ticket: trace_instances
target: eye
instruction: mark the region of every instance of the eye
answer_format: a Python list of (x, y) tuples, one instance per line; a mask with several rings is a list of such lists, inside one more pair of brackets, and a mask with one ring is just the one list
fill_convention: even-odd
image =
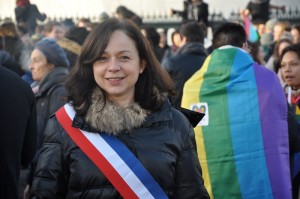
[(131, 59), (127, 56), (121, 56), (118, 58), (122, 61), (125, 61)]
[(96, 62), (100, 62), (100, 63), (104, 62), (108, 60), (108, 57), (102, 56), (98, 58), (97, 58)]
[(298, 65), (298, 63), (296, 62), (292, 62), (291, 65), (292, 66), (294, 67)]

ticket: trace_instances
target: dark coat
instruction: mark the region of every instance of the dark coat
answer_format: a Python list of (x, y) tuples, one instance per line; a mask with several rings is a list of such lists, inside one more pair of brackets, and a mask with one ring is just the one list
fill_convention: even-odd
[(64, 67), (55, 67), (53, 71), (46, 76), (39, 84), (39, 92), (35, 93), (37, 112), (37, 121), (38, 133), (37, 148), (37, 152), (35, 157), (31, 165), (31, 170), (28, 175), (27, 184), (31, 184), (32, 179), (35, 168), (42, 144), (44, 137), (44, 133), (48, 120), (49, 116), (54, 113), (62, 106), (67, 102), (67, 92), (65, 88), (64, 83), (66, 77), (68, 73), (68, 69)]
[(37, 132), (36, 123), (36, 107), (34, 95), (29, 85), (14, 73), (0, 66), (0, 124), (0, 199), (18, 199), (18, 182), (21, 164), (24, 165), (29, 163), (34, 156), (36, 149)]
[(1, 50), (0, 51), (0, 65), (3, 66), (19, 75), (20, 76), (21, 76), (25, 73), (24, 72), (21, 67), (13, 58), (7, 51)]
[(189, 42), (177, 50), (174, 56), (168, 58), (163, 61), (162, 66), (170, 75), (174, 81), (177, 94), (170, 100), (174, 106), (181, 106), (181, 101), (184, 84), (196, 71), (200, 69), (205, 60), (207, 56), (206, 51), (203, 46), (200, 42)]
[(199, 3), (196, 7), (197, 7), (197, 18), (191, 18), (191, 15), (190, 17), (192, 10), (191, 11), (192, 3), (193, 2), (186, 0), (188, 1), (184, 1), (184, 9), (183, 11), (173, 10), (173, 13), (178, 14), (182, 17), (183, 22), (192, 21), (190, 20), (195, 20), (198, 22), (203, 22), (208, 28), (209, 24), (208, 19), (209, 13), (208, 4), (203, 2)]
[[(185, 116), (175, 109), (171, 108), (170, 104), (166, 102), (160, 110), (147, 116), (141, 126), (135, 128), (130, 132), (122, 131), (118, 134), (118, 138), (124, 143), (141, 162), (167, 194), (169, 198), (209, 198), (208, 194), (204, 186), (196, 150), (195, 139), (193, 128)], [(103, 174), (79, 148), (68, 135), (58, 122), (54, 114), (50, 119), (45, 134), (45, 138), (32, 187), (32, 196), (39, 198), (54, 198), (58, 199), (67, 198), (109, 198), (113, 199), (122, 198), (116, 190)], [(90, 130), (83, 118), (77, 115), (73, 121), (73, 127), (79, 127), (83, 130)], [(115, 121), (115, 125), (123, 125)], [(101, 120), (108, 120), (102, 117)]]
[(16, 20), (18, 24), (19, 25), (24, 27), (28, 29), (28, 30), (32, 35), (35, 31), (35, 27), (36, 29), (37, 24), (36, 20), (44, 21), (46, 19), (46, 15), (39, 12), (39, 11), (36, 5), (34, 4), (30, 4), (26, 6), (18, 6), (14, 8)]

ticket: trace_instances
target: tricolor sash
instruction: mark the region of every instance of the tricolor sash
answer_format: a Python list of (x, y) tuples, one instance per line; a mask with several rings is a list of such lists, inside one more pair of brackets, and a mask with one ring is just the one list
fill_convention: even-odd
[(77, 128), (72, 127), (72, 121), (75, 115), (75, 112), (73, 108), (70, 104), (66, 104), (56, 112), (56, 116), (59, 122), (72, 139), (78, 146), (92, 161), (108, 179), (122, 196), (122, 197), (131, 199), (136, 198), (158, 198), (163, 199), (168, 198), (164, 191), (136, 157), (132, 153), (117, 137), (103, 133), (90, 133)]

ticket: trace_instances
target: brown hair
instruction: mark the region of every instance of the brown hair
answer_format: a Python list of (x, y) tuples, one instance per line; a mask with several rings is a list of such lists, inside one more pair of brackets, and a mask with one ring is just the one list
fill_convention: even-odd
[[(121, 30), (122, 31), (135, 42), (136, 47), (139, 54), (140, 60), (144, 60), (146, 64), (144, 71), (140, 76), (135, 86), (135, 100), (142, 108), (150, 110), (156, 110), (161, 107), (163, 99), (156, 97), (162, 93), (166, 93), (173, 94), (173, 83), (168, 73), (160, 65), (146, 39), (142, 34), (137, 26), (128, 20), (119, 20), (114, 18), (110, 18), (98, 25), (88, 36), (83, 44), (81, 53), (74, 68), (71, 72), (69, 78), (67, 79), (66, 86), (75, 109), (80, 115), (85, 115), (90, 105), (90, 98), (94, 88), (98, 86), (94, 79), (92, 65), (103, 53), (108, 43), (112, 33), (117, 30)], [(102, 90), (104, 97), (106, 93)]]

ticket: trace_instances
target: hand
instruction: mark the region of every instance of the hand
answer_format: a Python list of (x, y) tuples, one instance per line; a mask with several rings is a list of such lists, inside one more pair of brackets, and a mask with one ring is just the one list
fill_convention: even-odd
[(31, 185), (27, 184), (24, 190), (23, 195), (23, 199), (29, 199), (30, 191), (30, 186)]

